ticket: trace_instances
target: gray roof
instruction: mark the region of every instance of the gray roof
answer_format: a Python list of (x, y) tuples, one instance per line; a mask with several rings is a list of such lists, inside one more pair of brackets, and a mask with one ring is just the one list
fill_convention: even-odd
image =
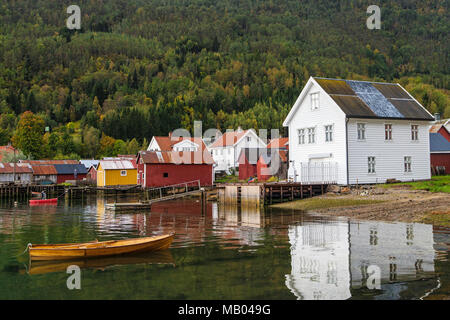
[(120, 170), (135, 169), (132, 162), (128, 160), (102, 160), (101, 159), (100, 164), (103, 170)]
[(54, 166), (57, 172), (57, 174), (74, 174), (76, 169), (76, 173), (79, 174), (86, 174), (87, 172), (87, 168), (82, 164), (56, 164), (52, 166)]
[(446, 152), (450, 152), (450, 143), (444, 136), (439, 133), (430, 133), (430, 152), (435, 153)]
[(330, 96), (349, 118), (377, 118), (388, 119), (411, 120), (422, 120), (431, 121), (435, 118), (422, 106), (403, 88), (399, 84), (335, 79), (317, 78), (313, 78)]

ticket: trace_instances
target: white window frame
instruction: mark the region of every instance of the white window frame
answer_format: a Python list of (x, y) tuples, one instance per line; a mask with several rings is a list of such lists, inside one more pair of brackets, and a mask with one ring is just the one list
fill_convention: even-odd
[(410, 156), (404, 156), (404, 173), (411, 173), (412, 171), (412, 157)]
[(303, 127), (302, 129), (298, 129), (297, 131), (298, 135), (298, 144), (300, 145), (305, 144), (305, 130)]
[(315, 142), (315, 134), (316, 132), (315, 127), (306, 128), (308, 129), (308, 144), (314, 144)]
[(320, 103), (320, 92), (315, 92), (310, 94), (311, 104), (311, 109), (312, 111), (317, 110), (319, 109)]
[(385, 126), (384, 132), (385, 130), (385, 141), (392, 141), (393, 139), (393, 124), (391, 123), (385, 123), (384, 128)]
[(376, 157), (374, 156), (368, 156), (368, 174), (375, 174), (376, 172)]
[(365, 141), (366, 139), (366, 123), (357, 123), (357, 140), (360, 141)]
[(330, 125), (326, 125), (324, 126), (325, 134), (325, 142), (333, 142), (334, 125), (332, 124)]
[(418, 141), (419, 139), (419, 125), (417, 124), (411, 124), (411, 140), (414, 141)]
[(121, 170), (120, 173), (121, 176), (127, 176), (127, 170)]

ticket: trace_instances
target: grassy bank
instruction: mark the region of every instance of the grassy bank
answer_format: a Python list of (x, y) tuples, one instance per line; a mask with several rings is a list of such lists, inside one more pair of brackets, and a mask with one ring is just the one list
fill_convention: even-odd
[(439, 192), (450, 193), (450, 175), (443, 176), (435, 176), (430, 180), (424, 181), (408, 182), (389, 184), (385, 184), (381, 186), (384, 188), (391, 188), (397, 186), (409, 186), (415, 190), (426, 190), (432, 192)]
[(421, 218), (419, 222), (430, 224), (437, 225), (437, 226), (450, 227), (450, 216), (449, 211), (433, 211), (428, 213), (423, 217)]
[(307, 210), (324, 209), (336, 207), (356, 206), (374, 204), (384, 202), (383, 200), (359, 199), (353, 199), (345, 198), (341, 199), (337, 198), (336, 199), (324, 198), (310, 198), (301, 200), (283, 203), (273, 205), (270, 207), (288, 209), (303, 210)]

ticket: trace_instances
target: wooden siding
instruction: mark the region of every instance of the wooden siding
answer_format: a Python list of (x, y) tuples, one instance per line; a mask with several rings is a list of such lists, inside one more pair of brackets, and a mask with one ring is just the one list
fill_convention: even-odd
[(121, 176), (120, 172), (122, 171), (121, 169), (113, 170), (105, 170), (101, 167), (100, 163), (97, 172), (97, 186), (105, 186), (128, 185), (133, 185), (137, 184), (137, 169), (122, 169), (127, 171), (127, 176)]
[[(349, 148), (349, 184), (384, 183), (388, 179), (394, 178), (401, 181), (423, 180), (431, 178), (430, 168), (429, 135), (428, 131), (429, 125), (427, 122), (400, 120), (392, 120), (374, 119), (368, 120), (358, 119), (351, 119), (348, 124)], [(358, 141), (357, 136), (357, 123), (365, 123), (365, 135), (366, 139), (362, 141)], [(418, 141), (411, 141), (411, 124), (419, 124), (419, 137)], [(410, 156), (412, 160), (412, 170), (409, 174), (404, 172), (404, 156)], [(392, 141), (385, 141), (385, 124), (392, 124)], [(368, 173), (368, 156), (375, 157), (375, 173), (371, 174)]]
[[(305, 87), (307, 91), (304, 99), (299, 101), (300, 105), (289, 123), (289, 160), (294, 161), (295, 167), (298, 174), (301, 170), (301, 163), (315, 162), (314, 156), (326, 153), (332, 154), (330, 158), (321, 158), (325, 161), (337, 163), (338, 179), (338, 184), (346, 184), (347, 180), (346, 173), (346, 144), (345, 115), (326, 92), (311, 79), (310, 86)], [(311, 104), (310, 93), (319, 92), (319, 108), (316, 110), (311, 110)], [(333, 142), (325, 142), (325, 125), (333, 125)], [(309, 145), (307, 128), (315, 127), (315, 143)], [(305, 129), (305, 144), (299, 144), (297, 129)]]

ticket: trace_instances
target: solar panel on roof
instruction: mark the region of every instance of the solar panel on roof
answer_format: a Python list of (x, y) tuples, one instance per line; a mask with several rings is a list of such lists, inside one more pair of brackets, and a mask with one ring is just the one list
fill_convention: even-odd
[(346, 81), (349, 85), (355, 92), (369, 107), (377, 116), (381, 117), (404, 118), (403, 114), (400, 113), (395, 106), (390, 103), (383, 94), (379, 91), (370, 83), (357, 81), (348, 80)]

